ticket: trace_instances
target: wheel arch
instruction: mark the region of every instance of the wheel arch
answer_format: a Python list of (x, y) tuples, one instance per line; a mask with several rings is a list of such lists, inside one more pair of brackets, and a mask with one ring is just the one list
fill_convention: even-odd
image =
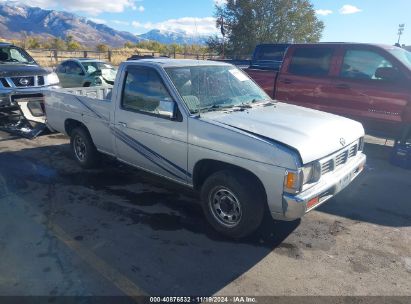
[(77, 120), (73, 119), (66, 119), (64, 123), (64, 127), (65, 131), (68, 136), (71, 136), (73, 130), (79, 127), (81, 127), (89, 133), (88, 128), (81, 122)]
[(265, 201), (267, 201), (267, 195), (266, 190), (263, 184), (257, 175), (256, 175), (251, 171), (242, 167), (225, 162), (209, 159), (204, 159), (197, 162), (194, 167), (193, 172), (193, 186), (195, 190), (200, 190), (206, 179), (212, 174), (219, 171), (226, 170), (230, 170), (236, 172), (242, 173), (247, 175), (255, 181), (262, 191)]

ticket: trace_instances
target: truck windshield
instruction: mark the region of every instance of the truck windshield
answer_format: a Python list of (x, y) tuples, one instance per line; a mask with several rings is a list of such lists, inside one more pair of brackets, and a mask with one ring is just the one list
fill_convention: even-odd
[(257, 102), (271, 100), (269, 96), (240, 70), (233, 66), (188, 66), (186, 67), (174, 67), (165, 69), (171, 80), (192, 114), (202, 111), (213, 110), (233, 107), (237, 106), (244, 107), (250, 107), (251, 104)]
[(0, 47), (0, 63), (21, 63), (25, 64), (34, 63), (34, 60), (23, 50), (17, 47), (11, 46), (8, 46), (4, 47)]
[(411, 52), (405, 50), (400, 48), (395, 48), (388, 50), (388, 51), (400, 61), (409, 69), (411, 69)]

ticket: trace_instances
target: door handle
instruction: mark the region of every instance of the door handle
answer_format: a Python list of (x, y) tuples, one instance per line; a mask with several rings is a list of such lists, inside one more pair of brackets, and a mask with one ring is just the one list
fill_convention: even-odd
[(350, 86), (347, 84), (341, 83), (343, 84), (338, 84), (337, 83), (336, 88), (343, 89), (350, 89)]
[(127, 124), (123, 122), (118, 122), (118, 126), (126, 128), (127, 126)]

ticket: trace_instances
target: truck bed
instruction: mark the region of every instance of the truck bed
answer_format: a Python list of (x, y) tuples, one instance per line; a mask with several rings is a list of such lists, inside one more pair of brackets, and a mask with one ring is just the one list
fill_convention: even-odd
[(87, 97), (91, 99), (107, 100), (111, 100), (112, 88), (102, 87), (77, 87), (73, 88), (64, 88), (56, 90), (54, 91), (56, 92), (81, 96)]
[(109, 154), (112, 154), (112, 144), (108, 135), (110, 131), (111, 114), (113, 110), (113, 104), (111, 100), (112, 89), (104, 87), (92, 87), (86, 88), (82, 87), (80, 88), (70, 88), (54, 90), (48, 92), (45, 97), (45, 105), (47, 116), (47, 125), (52, 129), (62, 133), (69, 134), (71, 126), (68, 125), (68, 121), (77, 121), (87, 125), (89, 130), (94, 136), (94, 143), (98, 149)]

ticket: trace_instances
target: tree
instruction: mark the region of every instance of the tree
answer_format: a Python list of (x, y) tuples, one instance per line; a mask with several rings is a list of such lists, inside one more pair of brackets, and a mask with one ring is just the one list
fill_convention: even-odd
[(106, 44), (99, 44), (96, 46), (96, 50), (99, 52), (106, 52), (110, 49), (109, 48)]
[(41, 47), (40, 40), (36, 37), (27, 37), (26, 42), (26, 47), (29, 49), (37, 49)]
[(215, 36), (210, 36), (206, 42), (207, 47), (210, 52), (214, 52), (220, 55), (223, 53), (223, 47), (222, 38), (217, 36), (218, 35), (213, 35)]
[(183, 48), (178, 44), (174, 43), (170, 44), (169, 44), (167, 48), (169, 53), (173, 55), (175, 58), (175, 54), (177, 53), (181, 53), (183, 52)]
[(56, 38), (51, 38), (48, 43), (51, 49), (60, 50), (64, 50), (66, 46), (66, 45), (65, 41), (59, 38), (55, 37)]
[[(294, 43), (317, 42), (320, 40), (324, 26), (323, 22), (317, 19), (313, 6), (309, 0), (227, 0), (226, 4), (222, 6), (216, 6), (215, 17), (217, 18), (216, 27), (221, 29), (221, 23), (223, 18), (223, 25), (227, 39), (226, 48), (227, 52), (235, 55), (244, 54), (251, 54), (257, 44), (262, 43), (275, 43), (290, 42)], [(212, 42), (216, 42), (214, 38), (208, 45), (212, 47)]]
[(80, 50), (82, 47), (80, 43), (76, 41), (72, 41), (68, 42), (66, 46), (67, 48), (67, 50), (72, 51)]
[(128, 41), (124, 43), (124, 48), (134, 48), (135, 46), (135, 44), (131, 43), (133, 42)]

